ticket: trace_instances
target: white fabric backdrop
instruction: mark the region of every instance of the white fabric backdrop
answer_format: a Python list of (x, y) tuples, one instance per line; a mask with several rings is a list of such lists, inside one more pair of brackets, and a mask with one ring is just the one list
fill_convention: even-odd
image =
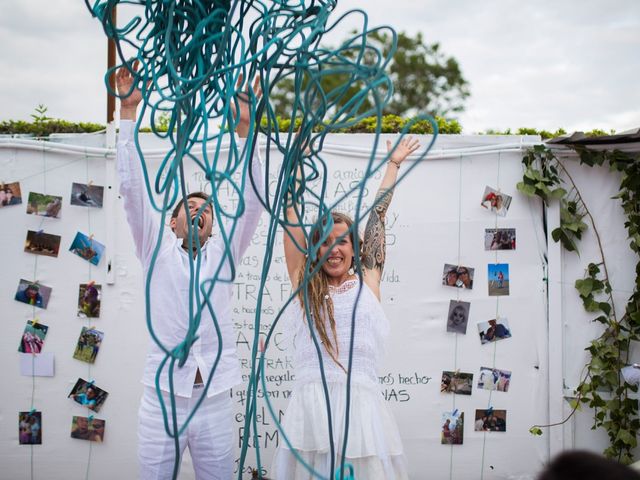
[[(515, 142), (534, 142), (532, 137), (440, 136), (431, 159), (418, 166), (397, 191), (388, 216), (388, 258), (382, 290), (383, 306), (393, 325), (382, 375), (383, 391), (399, 423), (413, 478), (531, 478), (548, 456), (548, 437), (532, 437), (527, 431), (532, 424), (548, 422), (546, 293), (544, 260), (546, 251), (540, 204), (517, 193), (515, 185), (521, 176), (520, 152), (510, 147)], [(148, 337), (144, 320), (142, 279), (120, 202), (115, 203), (113, 220), (108, 218), (108, 209), (90, 209), (68, 205), (72, 181), (104, 185), (112, 160), (35, 150), (5, 143), (0, 150), (0, 177), (6, 182), (21, 180), (23, 205), (0, 209), (3, 276), (0, 304), (5, 315), (0, 337), (2, 395), (0, 401), (0, 478), (29, 478), (32, 464), (35, 477), (55, 479), (83, 477), (94, 479), (111, 478), (117, 473), (128, 479), (136, 476), (136, 415), (142, 388), (140, 381)], [(54, 288), (48, 310), (37, 310), (40, 321), (50, 327), (43, 351), (55, 353), (56, 371), (53, 378), (19, 376), (17, 346), (26, 321), (33, 317), (33, 308), (13, 300), (19, 278), (35, 279)], [(239, 356), (248, 363), (253, 313), (263, 250), (265, 218), (238, 272), (234, 300)], [(72, 415), (85, 415), (87, 411), (66, 397), (79, 376), (91, 378), (110, 395), (97, 417), (107, 421), (104, 444), (93, 444), (69, 438)], [(324, 156), (332, 172), (330, 196), (343, 189), (364, 169), (365, 154), (374, 139), (369, 135), (335, 135), (328, 138)], [(100, 242), (114, 234), (114, 244), (107, 244), (107, 251), (114, 259), (115, 285), (106, 284), (105, 260), (96, 268), (67, 251), (77, 230), (93, 234)], [(263, 322), (268, 325), (290, 292), (279, 239), (276, 246), (264, 306)], [(33, 390), (35, 409), (43, 411), (43, 446), (18, 446), (17, 412), (29, 410)], [(90, 322), (76, 317), (78, 284), (93, 280), (104, 285), (101, 317)], [(93, 325), (106, 333), (102, 347), (93, 367), (73, 359), (72, 355), (81, 327)], [(22, 252), (28, 228), (63, 235), (59, 258), (36, 256)], [(63, 195), (62, 219), (44, 219), (24, 214), (29, 191)], [(490, 407), (508, 410), (506, 434), (473, 432), (474, 410)], [(465, 413), (464, 444), (457, 446), (440, 445), (441, 414), (456, 409)], [(439, 387), (443, 369), (474, 373), (474, 387), (472, 396), (441, 394)], [(474, 290), (464, 291), (440, 285), (444, 263), (459, 264), (475, 268)], [(492, 344), (480, 345), (476, 324), (497, 316), (507, 317), (514, 337)], [(491, 392), (475, 388), (481, 365), (513, 371), (509, 392)], [(484, 251), (484, 229), (497, 227), (517, 229), (517, 250), (497, 252)], [(450, 299), (472, 302), (467, 335), (446, 333), (446, 318)], [(510, 264), (510, 296), (488, 297), (487, 264), (497, 262)], [(497, 217), (479, 206), (486, 185), (514, 196), (506, 218)], [(267, 469), (279, 437), (272, 419), (259, 408), (263, 457)], [(274, 350), (269, 374), (287, 376), (291, 354)], [(278, 409), (285, 410), (289, 381), (273, 386), (272, 397)], [(242, 426), (243, 392), (239, 389), (232, 392), (238, 412), (236, 442)], [(104, 140), (97, 135), (64, 140), (71, 144), (100, 146)], [(570, 359), (584, 347), (584, 342), (566, 342), (566, 358)], [(180, 478), (194, 478), (187, 457)], [(154, 138), (146, 138), (142, 147), (146, 150), (160, 147)], [(192, 191), (201, 188), (197, 173), (188, 180)], [(584, 438), (584, 443), (599, 451), (600, 441)], [(488, 147), (491, 151), (477, 155), (471, 147)], [(377, 179), (369, 189), (369, 202), (377, 189)]]

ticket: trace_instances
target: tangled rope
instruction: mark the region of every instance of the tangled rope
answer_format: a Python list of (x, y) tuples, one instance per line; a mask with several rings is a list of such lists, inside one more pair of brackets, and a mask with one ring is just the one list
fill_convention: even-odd
[[(142, 162), (147, 193), (154, 208), (162, 214), (161, 231), (176, 201), (187, 197), (183, 164), (192, 161), (205, 177), (211, 190), (210, 201), (225, 247), (224, 258), (232, 259), (229, 240), (244, 209), (242, 194), (234, 208), (226, 208), (222, 183), (239, 193), (247, 186), (267, 193), (260, 199), (269, 215), (267, 238), (254, 326), (251, 373), (247, 389), (245, 427), (240, 456), (239, 479), (253, 435), (258, 472), (262, 472), (256, 411), (258, 385), (266, 392), (265, 355), (282, 311), (298, 293), (294, 291), (267, 333), (264, 349), (259, 349), (260, 313), (265, 283), (272, 261), (277, 230), (287, 224), (284, 213), (287, 201), (294, 199), (300, 207), (296, 224), (305, 228), (308, 259), (316, 258), (318, 250), (331, 231), (333, 222), (304, 220), (314, 213), (319, 220), (348, 197), (357, 196), (354, 229), (375, 205), (361, 211), (366, 184), (386, 163), (388, 157), (375, 156), (380, 134), (377, 130), (363, 180), (329, 205), (326, 196), (328, 167), (321, 155), (326, 136), (360, 121), (364, 117), (377, 116), (379, 126), (382, 110), (393, 94), (393, 86), (385, 70), (396, 49), (396, 33), (389, 27), (369, 28), (366, 12), (352, 9), (331, 23), (330, 19), (338, 1), (320, 0), (173, 0), (98, 0), (92, 5), (85, 0), (88, 9), (102, 24), (106, 36), (115, 41), (120, 63), (105, 73), (105, 83), (113, 96), (108, 80), (117, 68), (128, 68), (136, 79), (133, 86), (143, 93), (143, 105), (137, 128), (147, 112), (153, 133), (171, 145), (151, 186), (146, 164)], [(173, 394), (173, 370), (183, 365), (197, 336), (203, 310), (211, 313), (219, 339), (221, 330), (208, 298), (217, 282), (233, 282), (235, 271), (225, 278), (219, 268), (211, 278), (200, 279), (200, 258), (190, 259), (191, 284), (200, 287), (191, 292), (189, 327), (184, 340), (177, 346), (163, 345), (155, 334), (150, 316), (149, 291), (160, 240), (153, 254), (146, 286), (147, 323), (151, 336), (165, 354), (156, 376), (156, 388), (163, 412), (166, 433), (176, 441), (175, 479), (179, 462), (179, 438), (205, 397), (221, 355), (222, 342), (218, 342), (218, 353), (203, 394), (182, 426), (177, 424)], [(266, 140), (265, 171), (276, 173), (277, 183), (270, 185), (266, 175), (264, 189), (257, 188), (250, 167), (259, 132)], [(290, 81), (294, 87), (287, 131), (280, 131), (277, 115), (268, 100)], [(239, 146), (233, 134), (239, 120), (234, 116), (240, 100), (250, 103), (251, 127), (246, 144)], [(346, 21), (358, 23), (359, 29), (337, 48), (326, 48), (321, 42)], [(311, 329), (319, 358), (328, 418), (331, 464), (335, 465), (336, 447), (333, 442), (330, 407), (319, 342)], [(169, 373), (171, 422), (160, 392), (159, 377), (166, 367)], [(372, 46), (370, 35), (385, 30), (393, 41), (387, 54)], [(111, 13), (118, 4), (135, 13), (120, 27), (113, 22)], [(342, 463), (335, 478), (346, 478), (344, 462), (349, 424), (347, 417), (341, 450)], [(316, 273), (324, 258), (313, 268), (309, 262), (299, 288), (306, 292), (307, 279)], [(267, 394), (263, 398), (286, 444), (291, 445), (274, 412)], [(257, 76), (264, 96), (259, 100), (246, 85)], [(347, 382), (347, 413), (349, 409), (351, 362), (353, 347), (352, 335)], [(284, 159), (275, 166), (268, 153), (276, 149)], [(199, 241), (189, 223), (188, 243)], [(227, 141), (231, 147), (227, 159), (219, 155)], [(428, 117), (416, 117), (413, 122), (428, 119), (436, 133), (437, 125)], [(320, 241), (313, 241), (310, 231), (320, 230)], [(416, 161), (403, 173), (399, 182), (417, 165)], [(317, 478), (324, 478), (308, 465), (304, 466)], [(131, 67), (134, 59), (140, 63), (137, 72)], [(436, 136), (420, 157), (424, 159)], [(154, 195), (161, 195), (162, 204), (155, 202)], [(143, 159), (137, 136), (136, 148)], [(334, 467), (328, 479), (334, 480)], [(362, 270), (356, 255), (357, 269)]]

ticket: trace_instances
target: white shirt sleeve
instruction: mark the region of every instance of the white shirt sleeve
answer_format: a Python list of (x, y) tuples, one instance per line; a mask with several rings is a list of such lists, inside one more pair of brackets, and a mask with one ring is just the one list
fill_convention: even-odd
[[(232, 261), (234, 265), (237, 265), (240, 259), (244, 254), (249, 245), (257, 227), (263, 209), (263, 205), (260, 201), (259, 196), (264, 198), (264, 180), (263, 165), (259, 153), (258, 145), (256, 144), (248, 166), (243, 167), (243, 172), (249, 168), (251, 171), (251, 175), (247, 174), (242, 195), (244, 203), (244, 210), (241, 216), (237, 218), (234, 232), (229, 242), (231, 252), (233, 256)], [(247, 158), (251, 152), (245, 151), (245, 146), (244, 139), (240, 139), (237, 143), (239, 154), (244, 154)], [(231, 220), (225, 223), (225, 231), (228, 235), (234, 220)], [(217, 238), (220, 248), (224, 251), (224, 241), (220, 234)], [(254, 184), (259, 193), (254, 192)], [(252, 184), (250, 176), (254, 179)]]
[(143, 264), (147, 263), (156, 245), (159, 228), (159, 221), (157, 212), (152, 208), (148, 197), (142, 172), (142, 163), (134, 142), (134, 136), (135, 122), (128, 120), (121, 120), (116, 153), (118, 174), (120, 182), (120, 195), (122, 196), (127, 219), (135, 244), (136, 254)]

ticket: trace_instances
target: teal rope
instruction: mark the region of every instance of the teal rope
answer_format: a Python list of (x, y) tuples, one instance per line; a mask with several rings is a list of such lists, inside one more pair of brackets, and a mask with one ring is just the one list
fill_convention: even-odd
[[(387, 27), (369, 28), (367, 13), (355, 9), (330, 22), (337, 0), (313, 0), (294, 2), (274, 2), (243, 0), (189, 0), (182, 2), (128, 0), (84, 0), (92, 15), (100, 20), (105, 34), (115, 42), (121, 63), (105, 73), (105, 82), (117, 68), (132, 68), (123, 51), (132, 49), (141, 69), (135, 73), (135, 86), (144, 94), (136, 133), (146, 112), (150, 114), (152, 131), (171, 145), (152, 184), (136, 134), (136, 148), (140, 156), (146, 192), (154, 209), (162, 216), (145, 286), (146, 321), (151, 337), (165, 355), (156, 373), (155, 389), (161, 405), (166, 433), (175, 440), (174, 479), (179, 465), (179, 439), (206, 395), (222, 353), (219, 324), (209, 298), (217, 282), (230, 283), (235, 279), (235, 265), (229, 242), (245, 207), (241, 194), (236, 209), (224, 209), (219, 186), (229, 184), (238, 194), (248, 188), (259, 191), (251, 174), (251, 162), (257, 139), (256, 121), (260, 119), (267, 144), (266, 172), (271, 172), (269, 153), (272, 147), (281, 152), (285, 160), (277, 168), (279, 181), (270, 192), (267, 175), (263, 205), (270, 216), (262, 275), (263, 280), (270, 269), (277, 228), (287, 225), (284, 213), (285, 198), (292, 195), (301, 201), (298, 222), (306, 231), (306, 247), (297, 246), (308, 254), (305, 279), (284, 307), (301, 291), (307, 297), (308, 279), (319, 271), (327, 256), (316, 260), (320, 246), (332, 230), (332, 221), (322, 222), (331, 210), (350, 195), (358, 196), (354, 230), (375, 205), (360, 213), (366, 184), (386, 163), (371, 155), (363, 181), (329, 205), (326, 199), (328, 169), (320, 154), (327, 134), (352, 126), (366, 116), (376, 115), (379, 124), (384, 107), (393, 94), (393, 85), (385, 70), (396, 50), (396, 33)], [(212, 192), (207, 201), (212, 207), (224, 246), (223, 259), (211, 278), (201, 279), (199, 256), (189, 259), (190, 283), (189, 328), (179, 345), (163, 345), (154, 331), (150, 315), (150, 286), (168, 213), (179, 198), (185, 201), (187, 194), (183, 169), (184, 162), (191, 162), (204, 173)], [(218, 351), (202, 395), (182, 425), (177, 425), (172, 371), (186, 362), (205, 311), (211, 315), (218, 339)], [(251, 437), (254, 441), (259, 472), (261, 468), (256, 411), (259, 383), (265, 393), (264, 356), (280, 314), (266, 336), (265, 351), (258, 353), (262, 296), (266, 284), (262, 281), (259, 289), (245, 417), (239, 473), (243, 468)], [(242, 149), (229, 132), (236, 130), (239, 95), (245, 95), (244, 83), (258, 74), (264, 97), (260, 102), (248, 91), (252, 128)], [(269, 98), (281, 83), (292, 80), (295, 87), (289, 129), (281, 132)], [(361, 25), (360, 30), (336, 49), (323, 48), (321, 42), (344, 22), (355, 17)], [(328, 479), (334, 479), (336, 447), (333, 438), (329, 396), (322, 362), (321, 347), (310, 322), (309, 326), (318, 356), (327, 410), (332, 469)], [(119, 4), (135, 5), (141, 10), (120, 28), (112, 22), (110, 11)], [(370, 45), (369, 36), (386, 32), (393, 42), (389, 51), (384, 53)], [(347, 416), (337, 479), (350, 477), (344, 463), (349, 423)], [(169, 375), (169, 405), (165, 405), (158, 381), (166, 367)], [(354, 336), (351, 335), (346, 392), (348, 413)], [(286, 443), (291, 446), (265, 394), (267, 406)], [(231, 142), (226, 164), (218, 160), (224, 142)], [(305, 223), (305, 211), (318, 210), (318, 222)], [(168, 131), (158, 132), (160, 114), (167, 115)], [(200, 247), (197, 236), (189, 224), (187, 241)], [(301, 185), (296, 188), (295, 177), (299, 166), (306, 173)], [(231, 276), (221, 274), (224, 262), (231, 263)], [(334, 87), (322, 81), (332, 77), (341, 79)], [(312, 231), (320, 231), (320, 243), (313, 242)], [(307, 143), (312, 149), (311, 155), (300, 154)], [(381, 127), (377, 129), (373, 149), (377, 149)], [(313, 477), (325, 478), (306, 465)], [(399, 182), (417, 165), (407, 168)], [(312, 315), (304, 302), (307, 320)], [(162, 202), (156, 202), (153, 195), (159, 195)], [(363, 269), (356, 258), (358, 273)], [(435, 133), (438, 126), (430, 119)]]

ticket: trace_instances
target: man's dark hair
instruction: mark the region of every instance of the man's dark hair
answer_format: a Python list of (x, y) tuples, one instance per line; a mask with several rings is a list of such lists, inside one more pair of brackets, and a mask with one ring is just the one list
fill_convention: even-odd
[(540, 480), (600, 480), (604, 479), (611, 480), (640, 480), (640, 474), (625, 465), (588, 451), (575, 450), (562, 453), (555, 458), (544, 470), (537, 479)]
[[(206, 201), (209, 199), (209, 196), (203, 192), (201, 191), (197, 191), (199, 192), (193, 192), (187, 195), (187, 200), (195, 197), (200, 198)], [(174, 209), (172, 213), (171, 218), (176, 218), (181, 208), (183, 208), (183, 199), (181, 198), (178, 203)]]

